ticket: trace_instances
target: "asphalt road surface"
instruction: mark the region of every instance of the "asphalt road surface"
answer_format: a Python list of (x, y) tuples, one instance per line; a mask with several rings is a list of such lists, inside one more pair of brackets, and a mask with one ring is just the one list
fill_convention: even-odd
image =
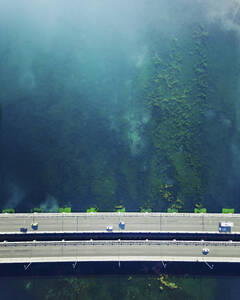
[[(113, 226), (113, 231), (144, 232), (148, 232), (152, 231), (159, 232), (218, 232), (218, 226), (219, 222), (229, 222), (233, 223), (232, 232), (240, 232), (240, 214), (209, 214), (177, 213), (173, 214), (167, 213), (64, 213), (30, 213), (28, 214), (0, 214), (0, 233), (20, 232), (20, 227), (26, 227), (29, 232), (33, 231), (38, 232), (99, 232), (106, 231), (107, 226)], [(32, 223), (38, 223), (38, 230), (33, 230), (31, 226)], [(119, 226), (120, 221), (125, 222), (125, 229), (121, 229)]]
[[(182, 241), (69, 241), (47, 242), (0, 242), (0, 263), (12, 263), (21, 262), (25, 263), (34, 262), (45, 262), (68, 261), (76, 262), (79, 261), (194, 261), (217, 262), (240, 262), (240, 242), (224, 242)], [(208, 255), (203, 255), (202, 251), (204, 247), (209, 249)]]

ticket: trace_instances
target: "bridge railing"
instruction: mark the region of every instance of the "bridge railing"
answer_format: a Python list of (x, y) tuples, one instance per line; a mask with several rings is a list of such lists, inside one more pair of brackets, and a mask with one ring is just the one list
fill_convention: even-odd
[(121, 241), (43, 241), (21, 242), (0, 242), (0, 248), (12, 247), (25, 246), (23, 247), (52, 246), (67, 246), (71, 245), (78, 246), (90, 246), (88, 245), (95, 246), (164, 246), (162, 245), (171, 246), (207, 246), (212, 247), (210, 246), (219, 247), (217, 246), (224, 247), (240, 247), (240, 242), (234, 242), (228, 241), (230, 242), (212, 241), (125, 241), (119, 240)]
[(31, 218), (36, 216), (37, 217), (47, 218), (58, 217), (62, 218), (62, 217), (66, 218), (81, 217), (89, 218), (114, 217), (118, 216), (121, 217), (161, 217), (159, 216), (168, 217), (188, 217), (201, 218), (202, 216), (215, 217), (220, 217), (229, 218), (227, 217), (235, 218), (239, 218), (240, 214), (235, 214), (237, 213), (231, 214), (232, 213), (227, 214), (219, 213), (197, 213), (199, 214), (193, 213), (175, 213), (153, 212), (149, 213), (133, 212), (98, 212), (96, 213), (8, 213), (0, 214), (0, 218), (7, 218), (11, 217), (18, 218), (26, 217)]

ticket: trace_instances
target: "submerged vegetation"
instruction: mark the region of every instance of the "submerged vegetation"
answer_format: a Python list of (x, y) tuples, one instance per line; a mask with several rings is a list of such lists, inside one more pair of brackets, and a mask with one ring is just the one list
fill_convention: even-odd
[(111, 299), (115, 300), (122, 299), (177, 299), (190, 299), (199, 300), (204, 299), (208, 300), (213, 299), (214, 296), (213, 291), (215, 287), (215, 281), (210, 278), (191, 278), (187, 276), (181, 277), (164, 275), (156, 276), (141, 276), (131, 275), (129, 276), (110, 276), (103, 276), (98, 278), (97, 280), (93, 278), (63, 278), (55, 279), (55, 289), (51, 288), (52, 279), (45, 280), (40, 284), (36, 284), (36, 280), (30, 281), (26, 281), (25, 285), (27, 290), (30, 295), (37, 295), (35, 299), (64, 299), (78, 299), (78, 297), (85, 299)]
[[(151, 52), (154, 53), (149, 64), (145, 67), (151, 69), (145, 74), (152, 74), (145, 80), (146, 84), (143, 94), (146, 106), (151, 110), (152, 120), (151, 119), (153, 155), (151, 159), (150, 178), (150, 196), (155, 208), (159, 207), (162, 208), (170, 205), (172, 210), (180, 210), (189, 209), (193, 207), (192, 199), (201, 202), (203, 198), (206, 187), (203, 177), (204, 169), (204, 159), (200, 150), (203, 137), (201, 125), (202, 123), (202, 115), (207, 106), (206, 100), (208, 93), (208, 78), (207, 67), (206, 40), (208, 36), (202, 27), (199, 24), (192, 34), (189, 32), (177, 38), (169, 39), (167, 48), (161, 56), (162, 49), (155, 46)], [(191, 50), (191, 54), (185, 50), (186, 43)]]
[(3, 209), (2, 212), (3, 213), (15, 213), (15, 210), (13, 208), (9, 209), (11, 208), (7, 209)]

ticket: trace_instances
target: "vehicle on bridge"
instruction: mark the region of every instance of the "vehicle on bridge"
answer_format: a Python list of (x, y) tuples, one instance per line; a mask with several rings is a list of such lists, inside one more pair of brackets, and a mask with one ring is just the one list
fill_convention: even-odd
[(27, 227), (20, 227), (20, 232), (25, 233), (27, 232)]
[(112, 232), (113, 230), (113, 226), (112, 225), (108, 225), (106, 229), (108, 232)]
[(208, 255), (210, 251), (208, 248), (203, 248), (202, 253), (204, 255)]
[(125, 223), (122, 221), (120, 221), (119, 226), (120, 229), (124, 230), (125, 228)]
[(219, 232), (223, 232), (225, 233), (229, 232), (230, 233), (233, 226), (233, 223), (229, 222), (219, 222)]
[(33, 230), (37, 230), (38, 228), (38, 223), (33, 223), (32, 222), (31, 227)]

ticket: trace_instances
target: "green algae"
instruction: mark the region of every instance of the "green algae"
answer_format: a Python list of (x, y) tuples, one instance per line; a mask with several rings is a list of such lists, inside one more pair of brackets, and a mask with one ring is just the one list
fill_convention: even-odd
[(229, 213), (234, 214), (235, 210), (236, 209), (230, 208), (222, 208), (222, 213), (225, 214)]
[(125, 206), (124, 208), (123, 205), (116, 205), (115, 208), (115, 212), (124, 213), (126, 212)]
[(217, 288), (217, 281), (215, 278), (211, 278), (182, 276), (182, 277), (159, 274), (154, 276), (147, 275), (143, 276), (134, 275), (120, 276), (113, 276), (89, 277), (71, 278), (73, 277), (50, 279), (37, 279), (39, 284), (36, 284), (34, 279), (26, 283), (28, 287), (27, 291), (29, 295), (36, 294), (35, 299), (75, 299), (80, 297), (82, 299), (138, 299), (177, 299), (181, 300), (186, 299), (208, 299), (213, 299)]
[(98, 212), (98, 209), (96, 207), (93, 207), (89, 208), (85, 211), (88, 213), (94, 213)]
[(15, 209), (11, 208), (7, 208), (9, 209), (4, 209), (3, 208), (2, 213), (15, 213)]
[(140, 212), (143, 213), (151, 213), (152, 211), (152, 209), (150, 208), (140, 208)]
[[(207, 81), (207, 72), (208, 62), (205, 46), (207, 35), (203, 33), (201, 27), (197, 27), (193, 35), (190, 34), (187, 38), (192, 46), (192, 62), (183, 70), (184, 63), (189, 59), (183, 50), (180, 39), (174, 40), (169, 49), (169, 54), (164, 60), (157, 54), (153, 55), (151, 68), (155, 77), (149, 78), (146, 99), (146, 105), (152, 112), (152, 144), (155, 150), (152, 158), (151, 169), (151, 195), (153, 203), (157, 206), (162, 207), (158, 201), (170, 202), (172, 208), (185, 209), (190, 209), (192, 197), (201, 202), (205, 189), (202, 179), (203, 167), (203, 159), (199, 151), (198, 146), (202, 142), (198, 137), (201, 131), (202, 113), (206, 106), (207, 90), (208, 86)], [(161, 194), (161, 186), (164, 186), (169, 180), (170, 177), (175, 182), (174, 187), (172, 192), (165, 191)], [(181, 205), (175, 201), (181, 199)], [(158, 168), (163, 168), (159, 175)]]
[(39, 213), (43, 213), (43, 209), (41, 208), (34, 208), (30, 210), (31, 213), (35, 213), (33, 212)]
[(71, 213), (71, 207), (62, 207), (64, 208), (59, 208), (59, 213)]

